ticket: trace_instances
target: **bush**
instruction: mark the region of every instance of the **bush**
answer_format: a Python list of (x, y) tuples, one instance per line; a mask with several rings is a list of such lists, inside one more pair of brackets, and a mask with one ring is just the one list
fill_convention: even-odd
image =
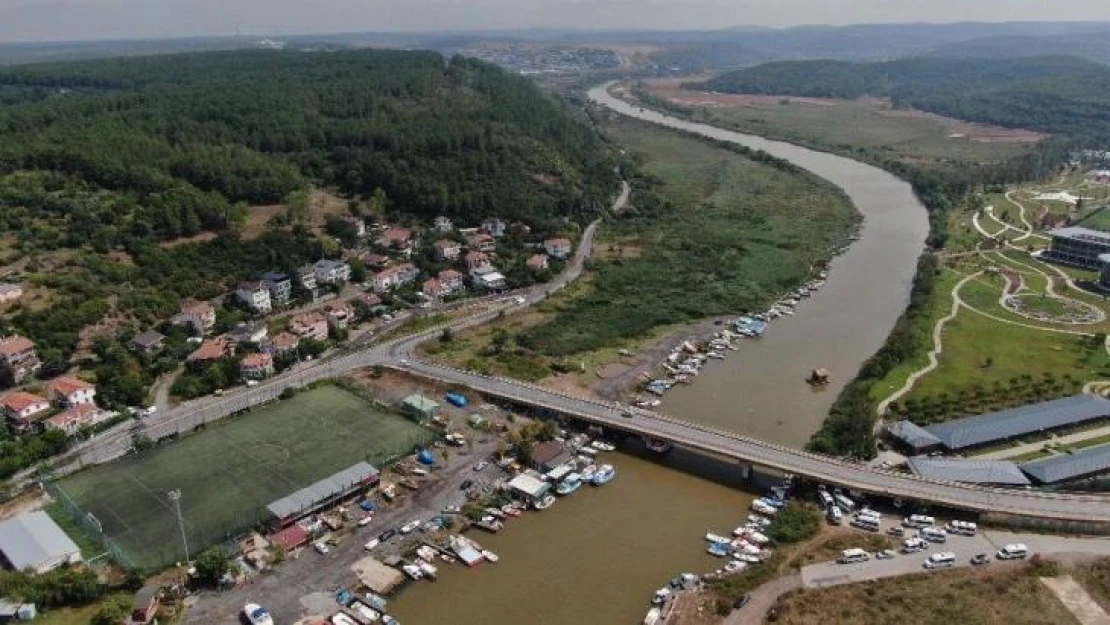
[(791, 502), (781, 510), (770, 526), (767, 535), (777, 543), (784, 544), (796, 543), (809, 539), (816, 535), (819, 529), (821, 520), (821, 513), (814, 507), (810, 505), (796, 502)]

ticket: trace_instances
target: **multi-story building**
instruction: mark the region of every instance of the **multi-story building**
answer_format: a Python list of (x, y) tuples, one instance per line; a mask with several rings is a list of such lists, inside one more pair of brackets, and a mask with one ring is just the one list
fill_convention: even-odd
[(16, 391), (0, 397), (0, 405), (3, 409), (6, 417), (11, 421), (15, 430), (21, 432), (27, 432), (34, 424), (48, 413), (50, 408), (50, 403), (47, 398), (21, 391)]
[(36, 352), (34, 343), (26, 338), (18, 335), (14, 335), (0, 339), (0, 369), (10, 377), (12, 382), (18, 384), (32, 375), (42, 366)]
[(296, 273), (298, 282), (302, 288), (314, 293), (318, 286), (317, 282), (315, 266), (310, 264), (299, 267)]
[(241, 374), (244, 379), (252, 380), (257, 380), (266, 378), (274, 373), (273, 359), (270, 354), (262, 353), (251, 353), (244, 356), (240, 362)]
[(566, 259), (570, 254), (572, 249), (572, 245), (569, 239), (560, 237), (555, 238), (550, 238), (544, 241), (543, 245), (546, 252), (549, 256), (558, 259)]
[(327, 259), (321, 259), (314, 264), (315, 275), (317, 283), (326, 284), (340, 283), (349, 281), (350, 277), (350, 267), (346, 262)]
[(317, 312), (309, 312), (293, 316), (290, 320), (288, 328), (291, 333), (303, 339), (324, 340), (328, 339), (328, 324), (325, 316)]
[(51, 399), (64, 406), (70, 407), (81, 404), (88, 404), (95, 403), (96, 386), (72, 376), (63, 376), (48, 382), (46, 386)]
[(445, 239), (437, 241), (434, 245), (437, 259), (442, 260), (454, 260), (458, 258), (461, 253), (461, 245), (456, 241)]
[(411, 263), (402, 263), (402, 264), (389, 268), (378, 273), (373, 276), (373, 286), (375, 291), (383, 292), (415, 281), (419, 274), (419, 270)]
[(1096, 270), (1100, 269), (1099, 255), (1110, 253), (1110, 233), (1079, 227), (1063, 227), (1050, 232), (1051, 239), (1050, 248), (1041, 255), (1043, 259), (1073, 266)]
[(188, 327), (196, 334), (205, 335), (211, 331), (216, 322), (216, 313), (214, 307), (207, 302), (199, 301), (191, 301), (182, 305), (181, 312), (172, 319), (172, 324)]
[(91, 427), (108, 419), (112, 413), (101, 409), (94, 404), (88, 403), (75, 405), (53, 416), (44, 419), (43, 423), (46, 429), (53, 429), (60, 430), (71, 436), (77, 435), (83, 428)]
[(265, 282), (259, 281), (248, 281), (242, 283), (237, 287), (236, 294), (237, 298), (249, 307), (251, 311), (257, 314), (269, 314), (272, 310), (272, 305), (269, 288)]
[(1099, 287), (1105, 291), (1110, 291), (1110, 254), (1101, 254), (1098, 258), (1100, 264), (1099, 273)]
[(292, 291), (292, 281), (286, 273), (278, 271), (270, 271), (263, 275), (262, 279), (266, 284), (268, 288), (271, 302), (273, 306), (282, 307), (287, 305), (291, 299)]
[(498, 218), (494, 217), (491, 217), (484, 220), (481, 224), (481, 229), (492, 236), (498, 238), (504, 236), (507, 226), (505, 222)]
[(450, 232), (454, 229), (454, 226), (452, 220), (444, 216), (435, 217), (433, 229), (437, 232), (443, 233)]
[(336, 302), (326, 305), (325, 312), (329, 326), (338, 330), (346, 330), (355, 317), (355, 311), (352, 305), (345, 302)]

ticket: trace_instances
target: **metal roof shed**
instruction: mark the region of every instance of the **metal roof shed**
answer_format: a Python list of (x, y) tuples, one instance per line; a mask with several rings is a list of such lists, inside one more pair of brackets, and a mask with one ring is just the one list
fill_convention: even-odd
[(907, 420), (903, 420), (891, 424), (887, 429), (888, 434), (917, 453), (921, 453), (941, 445), (941, 440), (923, 428)]
[(1098, 419), (1110, 417), (1110, 400), (1093, 395), (1081, 394), (1073, 396), (998, 412), (991, 413), (931, 426), (924, 429), (939, 439), (948, 450), (955, 450), (973, 447), (1037, 432), (1045, 431)]
[(285, 520), (301, 514), (307, 513), (323, 503), (335, 497), (344, 495), (370, 482), (379, 476), (379, 471), (367, 462), (360, 462), (269, 504), (268, 511), (276, 518)]
[(62, 565), (81, 562), (80, 549), (45, 512), (37, 511), (17, 516), (0, 524), (0, 550), (9, 566), (16, 570), (31, 569), (39, 573), (43, 573)]
[(1031, 484), (1028, 479), (1013, 462), (1002, 460), (987, 460), (917, 457), (907, 458), (907, 465), (914, 474), (924, 478), (945, 481), (1000, 485), (1023, 486)]
[(1039, 484), (1055, 484), (1089, 477), (1110, 471), (1110, 445), (1102, 445), (1085, 449), (1069, 454), (1061, 454), (1046, 459), (1031, 461), (1022, 464), (1018, 467)]
[(440, 405), (436, 402), (423, 396), (418, 394), (408, 396), (404, 399), (402, 404), (405, 412), (419, 419), (427, 419), (433, 417), (439, 411)]
[(541, 479), (523, 473), (513, 478), (509, 483), (510, 489), (534, 500), (538, 500), (548, 493), (551, 488), (551, 484)]

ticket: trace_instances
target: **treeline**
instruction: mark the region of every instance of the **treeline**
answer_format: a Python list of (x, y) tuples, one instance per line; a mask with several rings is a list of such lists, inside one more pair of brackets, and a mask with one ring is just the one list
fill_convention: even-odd
[(3, 216), (0, 226), (9, 231), (26, 227), (28, 217), (49, 217), (55, 246), (105, 240), (112, 244), (128, 237), (172, 238), (205, 230), (220, 230), (244, 217), (244, 204), (273, 204), (311, 182), (366, 196), (382, 188), (393, 210), (423, 216), (443, 214), (475, 221), (490, 214), (520, 220), (583, 215), (600, 209), (616, 183), (592, 130), (557, 100), (540, 92), (531, 82), (486, 63), (459, 57), (447, 61), (436, 53), (366, 50), (326, 53), (244, 51), (129, 58), (13, 67), (0, 70), (0, 90), (9, 104), (0, 110), (0, 174), (49, 171), (51, 175), (8, 176), (0, 186), (0, 201), (16, 210)]
[(875, 63), (856, 63), (828, 60), (775, 62), (724, 74), (698, 86), (704, 89), (724, 92), (842, 98), (856, 98), (864, 96), (889, 97), (898, 107), (910, 107), (967, 120), (1015, 128), (1025, 128), (1101, 142), (1110, 139), (1110, 104), (1105, 95), (1110, 89), (1110, 67), (1065, 55), (1014, 59), (917, 58)]

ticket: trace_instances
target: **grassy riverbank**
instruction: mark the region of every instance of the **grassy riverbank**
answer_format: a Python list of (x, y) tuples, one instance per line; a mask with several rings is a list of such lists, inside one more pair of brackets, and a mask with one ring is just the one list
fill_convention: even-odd
[(618, 349), (639, 347), (667, 330), (702, 319), (762, 307), (811, 275), (813, 262), (829, 258), (831, 251), (846, 243), (858, 218), (848, 199), (832, 185), (786, 163), (633, 120), (599, 113), (601, 131), (610, 141), (626, 150), (635, 171), (631, 206), (604, 224), (600, 242), (584, 283), (529, 314), (496, 326), (461, 334), (452, 344), (428, 346), (429, 352), (457, 364), (537, 379), (551, 369), (581, 370), (616, 358)]

